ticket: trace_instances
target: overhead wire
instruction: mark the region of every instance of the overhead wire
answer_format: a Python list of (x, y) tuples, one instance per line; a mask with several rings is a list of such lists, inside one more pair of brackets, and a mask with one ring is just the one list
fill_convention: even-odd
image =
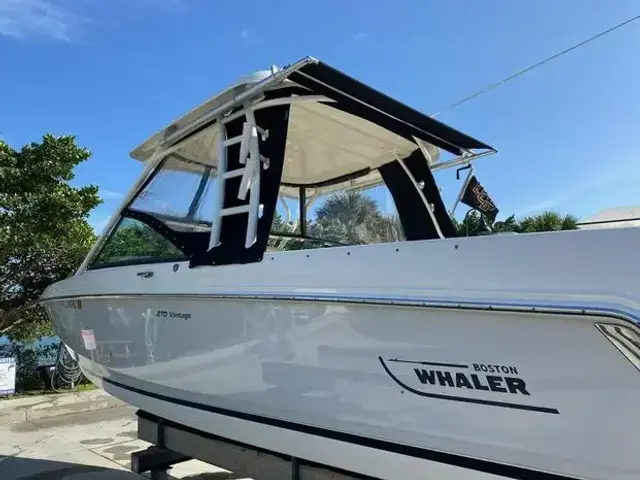
[(603, 31), (567, 48), (536, 63), (518, 71), (498, 81), (488, 85), (481, 89), (445, 107), (439, 111), (430, 116), (434, 118), (442, 113), (453, 109), (505, 83), (566, 54), (610, 33), (640, 19), (640, 14), (639, 14), (615, 25)]

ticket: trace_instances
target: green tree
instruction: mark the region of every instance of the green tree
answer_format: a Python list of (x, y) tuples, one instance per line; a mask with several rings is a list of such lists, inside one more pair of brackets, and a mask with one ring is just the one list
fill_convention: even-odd
[(46, 134), (41, 141), (23, 146), (18, 152), (0, 140), (0, 335), (5, 334), (16, 340), (28, 340), (52, 333), (51, 326), (37, 300), (45, 288), (52, 283), (68, 276), (77, 268), (95, 240), (93, 230), (87, 221), (90, 211), (101, 202), (97, 186), (72, 187), (69, 183), (74, 177), (73, 168), (90, 158), (90, 153), (87, 149), (79, 147), (72, 136), (57, 137)]
[(389, 242), (401, 240), (403, 236), (400, 221), (396, 218), (383, 215), (375, 200), (358, 191), (349, 191), (349, 192), (331, 195), (322, 206), (317, 209), (315, 225), (311, 227), (318, 232), (314, 236), (351, 245)]
[(16, 360), (16, 391), (21, 392), (41, 389), (43, 385), (38, 369), (39, 365), (50, 365), (55, 362), (59, 345), (58, 343), (40, 345), (34, 342), (33, 344), (23, 344), (19, 342), (13, 342), (0, 345), (0, 357), (14, 357)]
[[(275, 236), (270, 239), (269, 246), (290, 250), (295, 250), (315, 248), (323, 248), (337, 244), (362, 244), (401, 241), (404, 237), (401, 222), (396, 216), (386, 216), (380, 211), (376, 201), (362, 192), (352, 191), (334, 194), (328, 197), (321, 206), (317, 209), (315, 221), (306, 219), (306, 236), (318, 240), (308, 240), (302, 241), (294, 239), (288, 240)], [(270, 232), (300, 235), (300, 227), (297, 223), (294, 229), (285, 223), (281, 215), (276, 211)]]
[(541, 232), (578, 229), (577, 225), (578, 219), (572, 215), (562, 215), (556, 212), (550, 211), (532, 216), (528, 216), (518, 220), (514, 214), (502, 221), (497, 221), (492, 224), (485, 217), (475, 210), (471, 210), (465, 217), (462, 222), (456, 221), (454, 218), (454, 223), (458, 236), (472, 236), (511, 232), (518, 233), (526, 233)]
[(114, 233), (105, 244), (96, 260), (96, 264), (123, 261), (133, 258), (139, 259), (143, 258), (156, 259), (184, 259), (185, 255), (168, 240), (150, 227), (136, 220), (125, 218), (120, 223)]
[[(326, 247), (326, 243), (320, 242), (313, 240), (301, 240), (294, 238), (289, 238), (282, 236), (274, 235), (268, 242), (269, 247), (275, 248), (281, 250), (286, 250), (290, 251), (297, 250)], [(272, 234), (301, 235), (300, 223), (296, 222), (293, 225), (285, 222), (280, 213), (276, 211), (272, 222), (271, 230)], [(307, 219), (305, 223), (306, 225), (306, 237), (317, 237), (318, 232), (315, 224)]]
[(517, 232), (521, 230), (520, 224), (516, 218), (514, 214), (501, 221), (497, 221), (493, 224), (492, 229), (494, 233)]
[(453, 222), (458, 236), (472, 236), (487, 235), (492, 233), (491, 226), (484, 216), (474, 210), (470, 210), (465, 216), (461, 222), (457, 221), (454, 217)]
[(578, 229), (577, 225), (578, 219), (572, 215), (562, 215), (553, 211), (549, 211), (533, 216), (528, 216), (520, 221), (520, 232), (533, 232), (554, 231)]

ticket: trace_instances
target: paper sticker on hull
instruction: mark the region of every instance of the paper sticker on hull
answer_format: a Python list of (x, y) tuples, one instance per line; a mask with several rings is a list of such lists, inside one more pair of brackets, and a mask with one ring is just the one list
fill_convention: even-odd
[[(491, 406), (554, 414), (560, 414), (556, 408), (519, 403), (517, 398), (530, 399), (532, 395), (526, 381), (519, 373), (517, 367), (511, 365), (489, 364), (481, 363), (461, 364), (408, 360), (396, 358), (386, 359), (378, 358), (384, 370), (391, 379), (405, 390), (416, 395), (445, 400), (479, 404)], [(508, 396), (515, 401), (503, 401), (497, 396)], [(472, 391), (475, 395), (469, 395)]]
[(89, 351), (96, 350), (97, 347), (96, 342), (94, 331), (90, 329), (82, 329), (81, 332), (83, 343), (85, 350)]

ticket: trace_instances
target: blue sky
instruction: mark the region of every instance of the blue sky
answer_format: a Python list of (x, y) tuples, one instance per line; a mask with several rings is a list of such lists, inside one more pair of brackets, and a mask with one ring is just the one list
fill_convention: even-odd
[[(0, 137), (16, 148), (47, 133), (76, 135), (79, 143), (93, 151), (92, 159), (78, 168), (74, 184), (98, 183), (105, 201), (93, 214), (90, 221), (100, 230), (143, 167), (127, 155), (143, 139), (244, 74), (312, 55), (429, 114), (478, 89), (640, 12), (637, 0), (535, 0), (397, 0), (393, 2), (349, 0), (224, 2), (203, 0), (0, 0)], [(635, 140), (640, 129), (639, 21), (615, 32), (437, 118), (498, 148), (499, 154), (476, 162), (476, 173), (504, 214), (527, 214), (550, 208), (584, 217), (607, 207), (639, 204), (640, 157)], [(457, 192), (453, 171), (437, 177), (443, 182), (445, 200), (450, 203)]]

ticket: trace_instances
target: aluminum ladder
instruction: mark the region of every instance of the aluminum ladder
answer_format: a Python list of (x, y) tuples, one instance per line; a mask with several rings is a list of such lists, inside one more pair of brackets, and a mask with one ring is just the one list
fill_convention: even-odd
[[(262, 207), (259, 203), (260, 191), (260, 168), (268, 169), (269, 165), (269, 159), (261, 155), (259, 149), (259, 134), (264, 142), (268, 137), (268, 131), (259, 127), (256, 123), (254, 111), (250, 105), (245, 105), (243, 110), (226, 118), (222, 117), (217, 119), (218, 137), (218, 148), (216, 190), (214, 198), (214, 214), (209, 244), (209, 251), (221, 244), (220, 236), (223, 217), (248, 213), (248, 219), (245, 240), (245, 248), (249, 248), (257, 241), (257, 224), (262, 212)], [(245, 200), (249, 193), (249, 200), (246, 204), (234, 207), (224, 208), (225, 184), (228, 179), (242, 176), (237, 196), (238, 200)], [(228, 171), (228, 164), (227, 149), (231, 146), (240, 144), (239, 163), (245, 166)], [(241, 135), (229, 139), (226, 135), (226, 125), (242, 116), (246, 117)]]

